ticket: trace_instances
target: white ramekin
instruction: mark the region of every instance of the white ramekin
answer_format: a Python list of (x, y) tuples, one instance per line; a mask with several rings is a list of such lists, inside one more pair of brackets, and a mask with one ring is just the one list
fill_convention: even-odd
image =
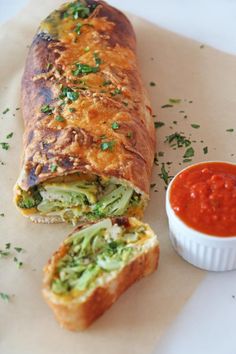
[(177, 253), (187, 261), (197, 267), (211, 271), (227, 271), (236, 269), (236, 236), (222, 237), (208, 235), (198, 231), (190, 227), (181, 220), (176, 214), (170, 204), (170, 193), (171, 187), (177, 176), (185, 170), (193, 166), (193, 164), (177, 174), (169, 184), (166, 195), (166, 208), (169, 224), (169, 233), (172, 244)]

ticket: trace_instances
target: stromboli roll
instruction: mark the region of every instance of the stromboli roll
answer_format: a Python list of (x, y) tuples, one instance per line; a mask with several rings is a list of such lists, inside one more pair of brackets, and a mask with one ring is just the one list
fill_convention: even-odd
[(43, 295), (46, 301), (53, 311), (57, 319), (62, 326), (70, 330), (82, 330), (86, 328), (109, 308), (119, 297), (122, 293), (136, 281), (152, 273), (157, 269), (159, 257), (159, 243), (156, 236), (149, 226), (134, 218), (120, 217), (103, 219), (96, 223), (80, 226), (64, 241), (49, 261), (44, 270)]
[(155, 134), (150, 105), (141, 79), (137, 61), (135, 35), (129, 21), (122, 13), (103, 2), (87, 0), (70, 3), (51, 13), (41, 24), (30, 48), (22, 81), (22, 108), (25, 125), (23, 162), (20, 176), (15, 187), (15, 201), (23, 214), (38, 222), (56, 222), (67, 221), (75, 223), (84, 220), (91, 220), (103, 217), (124, 215), (141, 217), (149, 195), (149, 189), (155, 146)]

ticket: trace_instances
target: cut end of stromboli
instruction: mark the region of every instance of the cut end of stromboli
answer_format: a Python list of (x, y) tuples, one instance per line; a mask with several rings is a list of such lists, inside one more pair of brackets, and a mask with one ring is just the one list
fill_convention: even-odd
[[(123, 252), (130, 247), (132, 251), (129, 257), (116, 270), (100, 269), (98, 277), (92, 280), (87, 289), (71, 289), (62, 294), (56, 294), (52, 289), (53, 279), (58, 276), (58, 268), (70, 251), (70, 247), (67, 241), (64, 242), (50, 260), (44, 271), (44, 278), (43, 295), (46, 301), (54, 313), (61, 326), (72, 331), (83, 330), (87, 328), (90, 324), (106, 311), (119, 297), (122, 293), (138, 280), (154, 272), (157, 268), (159, 256), (159, 244), (156, 236), (147, 224), (144, 224), (135, 218), (115, 218), (110, 221), (112, 225), (110, 229), (105, 231), (105, 236), (108, 246), (120, 242), (128, 237), (131, 240), (125, 244)], [(122, 235), (117, 236), (117, 228), (122, 228)], [(92, 225), (84, 225), (80, 230), (85, 230)], [(134, 241), (135, 232), (139, 233), (141, 229), (141, 233)], [(76, 234), (76, 229), (69, 238), (73, 241), (73, 234)], [(63, 268), (60, 271), (63, 279)], [(98, 253), (97, 258), (101, 256)], [(99, 263), (101, 267), (103, 263)]]

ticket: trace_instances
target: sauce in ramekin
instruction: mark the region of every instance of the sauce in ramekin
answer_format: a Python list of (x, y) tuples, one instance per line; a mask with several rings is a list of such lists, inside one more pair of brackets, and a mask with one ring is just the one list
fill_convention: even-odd
[(172, 183), (170, 191), (170, 204), (177, 216), (185, 223), (192, 228), (205, 234), (225, 237), (236, 236), (236, 165), (230, 163), (220, 162), (206, 162), (193, 165), (179, 173), (175, 178)]

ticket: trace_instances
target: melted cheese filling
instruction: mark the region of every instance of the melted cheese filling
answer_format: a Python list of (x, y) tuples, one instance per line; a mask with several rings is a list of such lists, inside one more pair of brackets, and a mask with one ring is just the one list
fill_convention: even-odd
[(45, 182), (34, 188), (28, 191), (19, 190), (19, 194), (17, 198), (17, 205), (27, 215), (33, 215), (38, 213), (44, 216), (58, 217), (63, 221), (75, 224), (82, 218), (93, 220), (104, 217), (111, 216), (120, 216), (127, 212), (127, 214), (139, 214), (138, 209), (141, 212), (144, 207), (142, 197), (129, 186), (121, 184), (114, 179), (103, 179), (93, 176), (86, 178), (86, 175), (78, 175), (80, 176), (73, 175), (54, 179), (49, 182)]

